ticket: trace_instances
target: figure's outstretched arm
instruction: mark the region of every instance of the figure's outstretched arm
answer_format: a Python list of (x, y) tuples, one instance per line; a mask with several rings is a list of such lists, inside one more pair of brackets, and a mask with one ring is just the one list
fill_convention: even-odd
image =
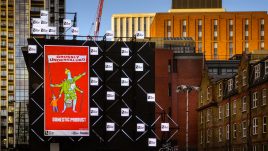
[(76, 81), (85, 75), (86, 75), (86, 72), (83, 73), (79, 75), (74, 77), (73, 80)]
[(62, 83), (60, 84), (50, 84), (51, 87), (62, 87), (63, 84)]
[(79, 93), (83, 93), (84, 92), (77, 87), (75, 87), (75, 90), (81, 92)]

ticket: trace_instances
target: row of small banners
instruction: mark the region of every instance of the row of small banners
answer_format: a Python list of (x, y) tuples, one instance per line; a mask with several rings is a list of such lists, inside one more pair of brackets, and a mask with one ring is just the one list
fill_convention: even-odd
[[(31, 22), (32, 24), (32, 34), (35, 35), (57, 35), (57, 28), (55, 27), (49, 26), (49, 22), (48, 18), (49, 14), (48, 11), (44, 10), (41, 10), (40, 13), (40, 18), (32, 18)], [(63, 19), (63, 27), (66, 28), (71, 28), (71, 34), (75, 36), (78, 36), (79, 34), (79, 27), (73, 27), (72, 28), (73, 24), (71, 19)], [(137, 31), (135, 35), (137, 39), (144, 39), (144, 32), (142, 31)], [(106, 36), (107, 39), (113, 39), (114, 37), (114, 32), (112, 31), (107, 31), (105, 36)]]

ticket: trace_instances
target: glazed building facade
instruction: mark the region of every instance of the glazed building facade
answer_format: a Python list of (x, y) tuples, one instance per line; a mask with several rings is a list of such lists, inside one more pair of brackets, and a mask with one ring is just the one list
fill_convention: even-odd
[(206, 70), (203, 73), (199, 96), (198, 109), (198, 148), (200, 151), (204, 150), (209, 151), (217, 150), (222, 151), (228, 150), (241, 151), (253, 150), (251, 151), (268, 151), (268, 145), (267, 123), (268, 109), (267, 103), (268, 77), (268, 59), (267, 55), (249, 54), (243, 54), (238, 70), (237, 74), (229, 76), (209, 76)]

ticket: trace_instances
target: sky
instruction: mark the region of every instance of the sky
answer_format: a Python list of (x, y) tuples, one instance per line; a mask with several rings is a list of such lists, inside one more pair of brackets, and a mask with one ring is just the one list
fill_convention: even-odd
[[(167, 12), (171, 7), (171, 0), (104, 0), (103, 12), (100, 30), (100, 36), (104, 35), (107, 30), (111, 30), (111, 18), (112, 14), (129, 13), (144, 13), (163, 12)], [(66, 0), (66, 12), (77, 12), (78, 26), (80, 30), (80, 35), (84, 36), (89, 34), (93, 35), (94, 28), (92, 28), (92, 24), (95, 20), (96, 13), (99, 0)], [(268, 0), (223, 0), (223, 7), (228, 11), (268, 11)], [(66, 17), (72, 19), (72, 16), (68, 16)]]

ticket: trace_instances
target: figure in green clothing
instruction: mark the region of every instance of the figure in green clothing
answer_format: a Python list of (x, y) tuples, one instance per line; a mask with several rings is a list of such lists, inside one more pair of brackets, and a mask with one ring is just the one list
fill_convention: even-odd
[(67, 75), (67, 79), (62, 82), (63, 83), (57, 84), (50, 84), (51, 87), (57, 87), (61, 88), (60, 90), (59, 99), (61, 96), (63, 92), (64, 94), (64, 110), (63, 108), (62, 113), (64, 113), (67, 107), (72, 106), (73, 112), (77, 112), (76, 110), (77, 96), (76, 91), (80, 91), (78, 92), (83, 93), (83, 91), (79, 89), (76, 85), (76, 81), (80, 79), (80, 78), (86, 74), (85, 72), (76, 76), (73, 78), (72, 79), (71, 72), (69, 69), (65, 69), (65, 74)]

